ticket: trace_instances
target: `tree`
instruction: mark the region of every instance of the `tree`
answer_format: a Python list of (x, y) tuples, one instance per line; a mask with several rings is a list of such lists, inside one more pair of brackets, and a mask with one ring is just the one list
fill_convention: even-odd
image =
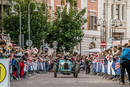
[(59, 50), (64, 46), (66, 51), (72, 52), (71, 51), (73, 50), (74, 46), (78, 45), (78, 43), (82, 40), (83, 34), (82, 29), (81, 31), (82, 24), (83, 26), (86, 21), (85, 17), (84, 19), (84, 15), (86, 11), (84, 8), (83, 10), (79, 12), (77, 6), (76, 0), (67, 0), (68, 3), (70, 3), (70, 8), (68, 13), (67, 10), (67, 5), (65, 5), (65, 7), (63, 9), (59, 8), (58, 7), (55, 13), (55, 18), (52, 22), (52, 23), (49, 34), (47, 36), (45, 40), (48, 43), (52, 46), (51, 43), (52, 45), (53, 41), (57, 41), (58, 43), (58, 49), (59, 47), (58, 51)]
[[(45, 15), (45, 10), (47, 10), (46, 6), (45, 8), (45, 3), (43, 3), (43, 5), (42, 3), (40, 7), (38, 7), (38, 9), (39, 11), (35, 13), (33, 10), (35, 9), (34, 3), (33, 5), (32, 3), (30, 8), (31, 10), (31, 39), (33, 42), (34, 46), (40, 47), (39, 46), (41, 45), (42, 41), (46, 36), (47, 34), (48, 36), (48, 32), (49, 28), (48, 30), (50, 24), (47, 20), (49, 16), (47, 15)], [(18, 6), (14, 6), (17, 8), (15, 9), (17, 13), (12, 15), (10, 12), (11, 12), (11, 9), (7, 9), (7, 11), (8, 15), (6, 17), (5, 15), (4, 22), (4, 27), (6, 31), (6, 33), (9, 33), (11, 37), (12, 40), (16, 42), (16, 44), (18, 44), (19, 28), (19, 19), (18, 8), (19, 10)], [(15, 0), (21, 5), (22, 11), (22, 35), (23, 33), (25, 37), (25, 41), (28, 40), (28, 4), (34, 0)]]

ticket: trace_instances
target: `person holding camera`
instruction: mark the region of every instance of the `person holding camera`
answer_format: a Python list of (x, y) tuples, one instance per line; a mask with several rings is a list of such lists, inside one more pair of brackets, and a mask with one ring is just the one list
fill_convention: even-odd
[(124, 47), (124, 48), (120, 57), (121, 59), (120, 66), (121, 64), (121, 82), (124, 86), (125, 82), (124, 78), (125, 72), (125, 68), (127, 70), (129, 83), (130, 85), (130, 40), (127, 46), (127, 43)]

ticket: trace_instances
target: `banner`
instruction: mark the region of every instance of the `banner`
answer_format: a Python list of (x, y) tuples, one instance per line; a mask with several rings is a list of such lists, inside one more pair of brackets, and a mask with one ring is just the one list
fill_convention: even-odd
[(9, 60), (7, 59), (0, 59), (0, 87), (10, 87), (10, 83), (9, 72)]

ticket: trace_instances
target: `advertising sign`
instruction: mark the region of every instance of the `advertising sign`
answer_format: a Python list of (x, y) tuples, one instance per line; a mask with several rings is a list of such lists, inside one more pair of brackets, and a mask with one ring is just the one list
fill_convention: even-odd
[(10, 83), (9, 74), (9, 60), (7, 59), (0, 59), (0, 87), (10, 87)]

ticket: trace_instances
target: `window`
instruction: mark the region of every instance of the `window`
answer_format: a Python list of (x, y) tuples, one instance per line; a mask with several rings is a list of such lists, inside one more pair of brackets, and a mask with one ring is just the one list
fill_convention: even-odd
[(104, 13), (103, 14), (105, 19), (106, 13), (105, 14), (106, 11), (106, 6), (105, 8), (106, 4), (104, 2), (104, 12), (103, 10)]
[(50, 11), (52, 8), (52, 6), (49, 6)]
[(111, 17), (113, 20), (114, 16), (114, 4), (112, 4), (111, 7)]
[(56, 8), (61, 11), (63, 10), (64, 6), (65, 5), (57, 5)]
[(116, 17), (114, 18), (120, 19), (120, 5), (116, 5)]
[(90, 16), (89, 19), (89, 23), (90, 27), (89, 25), (90, 30), (97, 30), (97, 25), (96, 27), (97, 23), (97, 17), (95, 16)]
[(56, 8), (59, 10), (61, 10), (61, 5), (57, 5)]
[(96, 2), (96, 0), (89, 0), (92, 2)]
[(123, 5), (122, 8), (122, 20), (126, 19), (125, 18), (125, 5)]
[(113, 36), (115, 40), (119, 40), (124, 37), (124, 33), (114, 32), (113, 31)]

